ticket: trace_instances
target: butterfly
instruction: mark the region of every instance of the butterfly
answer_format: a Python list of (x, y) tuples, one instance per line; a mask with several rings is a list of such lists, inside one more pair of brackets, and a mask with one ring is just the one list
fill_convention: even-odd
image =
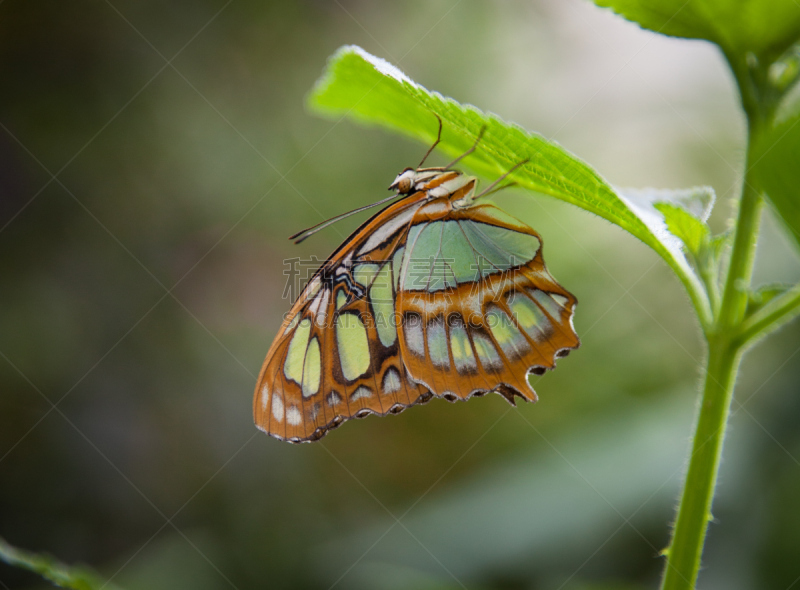
[[(417, 168), (405, 168), (388, 188), (396, 193), (377, 204), (400, 197), (358, 227), (312, 276), (286, 316), (264, 362), (255, 390), (253, 405), (256, 427), (276, 438), (294, 443), (315, 441), (350, 418), (394, 414), (438, 396), (452, 402), (497, 391), (515, 406), (515, 396), (532, 402), (538, 400), (527, 375), (540, 375), (581, 344), (572, 324), (577, 299), (554, 280), (544, 265), (541, 237), (532, 229), (488, 202), (477, 202), (512, 171), (476, 196), (477, 179), (451, 167), (476, 148), (482, 132), (473, 147), (447, 167), (421, 167), (440, 139), (435, 142)], [(295, 235), (301, 240), (342, 216)]]

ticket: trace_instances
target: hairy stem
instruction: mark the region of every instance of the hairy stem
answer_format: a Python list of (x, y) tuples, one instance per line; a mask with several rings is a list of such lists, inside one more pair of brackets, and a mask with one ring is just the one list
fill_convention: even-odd
[(751, 316), (742, 325), (736, 341), (742, 346), (746, 346), (789, 321), (800, 314), (800, 284), (770, 302)]
[(744, 320), (752, 271), (755, 255), (755, 249), (759, 231), (763, 200), (751, 182), (749, 174), (745, 176), (742, 199), (740, 203), (735, 235), (728, 274), (724, 288), (720, 312), (714, 331), (719, 334), (732, 332)]
[(670, 549), (667, 554), (667, 563), (661, 590), (694, 590), (708, 523), (712, 520), (711, 507), (723, 442), (740, 356), (725, 339), (709, 342), (709, 356), (702, 399), (684, 488)]
[(708, 355), (703, 392), (699, 409), (688, 470), (662, 582), (661, 590), (691, 590), (695, 587), (708, 525), (712, 518), (711, 508), (720, 462), (721, 452), (743, 346), (742, 340), (738, 338), (745, 315), (763, 204), (763, 200), (750, 173), (754, 137), (761, 129), (765, 118), (763, 112), (756, 112), (758, 105), (758, 93), (753, 91), (752, 81), (744, 64), (731, 62), (742, 94), (742, 103), (748, 118), (748, 156), (729, 267), (722, 294), (718, 316), (706, 333), (708, 344)]
[(717, 478), (723, 441), (741, 354), (734, 336), (744, 316), (761, 211), (761, 199), (746, 182), (737, 222), (736, 234), (719, 316), (715, 325), (707, 335), (709, 347), (704, 387), (693, 442), (689, 465), (662, 584), (662, 590), (689, 590), (694, 589), (708, 524), (711, 519), (711, 505)]

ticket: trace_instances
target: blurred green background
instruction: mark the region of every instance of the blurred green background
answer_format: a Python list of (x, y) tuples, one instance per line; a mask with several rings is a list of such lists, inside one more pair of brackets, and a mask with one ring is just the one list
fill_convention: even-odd
[[(355, 420), (316, 444), (291, 446), (255, 431), (250, 402), (255, 378), (290, 300), (284, 300), (284, 258), (328, 255), (360, 220), (351, 218), (294, 247), (285, 236), (340, 212), (378, 200), (398, 171), (419, 161), (426, 148), (373, 129), (313, 117), (304, 110), (304, 98), (335, 48), (351, 42), (394, 63), (425, 86), (500, 115), (563, 144), (619, 186), (677, 188), (710, 183), (720, 197), (710, 224), (724, 230), (740, 185), (744, 133), (734, 85), (720, 55), (709, 43), (660, 38), (581, 0), (478, 2), (467, 0), (385, 3), (346, 0), (269, 3), (242, 0), (179, 2), (4, 0), (0, 10), (0, 535), (19, 546), (91, 565), (122, 588), (305, 588), (636, 589), (656, 586), (688, 450), (704, 348), (686, 295), (659, 257), (616, 227), (549, 198), (507, 190), (493, 200), (540, 232), (549, 269), (580, 301), (575, 321), (583, 346), (535, 383), (541, 402), (512, 409), (499, 395), (454, 405), (438, 400), (395, 417)], [(704, 588), (788, 588), (800, 578), (800, 434), (797, 425), (800, 333), (793, 324), (749, 354), (740, 379), (700, 584)], [(800, 279), (800, 264), (781, 231), (768, 217), (759, 247), (757, 282)], [(33, 588), (46, 585), (32, 574), (0, 565), (0, 587)]]

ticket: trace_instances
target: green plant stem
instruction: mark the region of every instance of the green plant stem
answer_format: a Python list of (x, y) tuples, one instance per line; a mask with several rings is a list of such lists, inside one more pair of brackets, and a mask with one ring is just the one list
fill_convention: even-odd
[(671, 545), (667, 553), (667, 562), (661, 590), (694, 590), (708, 523), (712, 519), (711, 506), (720, 461), (723, 439), (731, 402), (740, 356), (725, 339), (709, 342), (708, 364), (699, 414), (694, 437), (690, 461)]
[(701, 315), (700, 320), (704, 330), (712, 325), (713, 320), (718, 314), (720, 302), (720, 296), (718, 284), (718, 264), (703, 264), (695, 258), (693, 258), (694, 264), (696, 268), (700, 269), (700, 276), (706, 288), (710, 310), (709, 318), (706, 322)]
[(800, 314), (800, 285), (798, 285), (771, 301), (751, 316), (742, 324), (736, 341), (739, 346), (743, 347), (748, 345), (784, 324)]
[(719, 333), (729, 333), (743, 321), (747, 305), (748, 295), (763, 204), (763, 200), (751, 182), (750, 175), (746, 175), (740, 205), (728, 274), (724, 288), (720, 311), (714, 332)]
[[(712, 519), (711, 506), (718, 473), (723, 442), (742, 350), (741, 342), (736, 337), (744, 319), (763, 204), (763, 200), (754, 185), (748, 172), (744, 181), (742, 197), (739, 208), (731, 257), (718, 315), (714, 324), (706, 333), (708, 344), (708, 356), (704, 387), (696, 425), (689, 465), (670, 547), (667, 553), (667, 561), (661, 590), (694, 590), (699, 569), (708, 523)], [(750, 147), (757, 122), (750, 117)], [(748, 170), (752, 155), (748, 150)]]

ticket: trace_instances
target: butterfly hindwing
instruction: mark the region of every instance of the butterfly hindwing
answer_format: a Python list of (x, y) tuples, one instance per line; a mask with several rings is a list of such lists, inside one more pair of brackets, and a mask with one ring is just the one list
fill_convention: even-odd
[(421, 220), (410, 228), (397, 305), (402, 316), (401, 353), (412, 377), (439, 395), (454, 401), (490, 391), (499, 391), (511, 401), (516, 394), (530, 401), (537, 399), (527, 380), (528, 371), (540, 373), (555, 366), (555, 360), (580, 344), (571, 322), (576, 300), (549, 275), (542, 259), (540, 238), (536, 232), (490, 205), (482, 205), (456, 211), (436, 221)]

